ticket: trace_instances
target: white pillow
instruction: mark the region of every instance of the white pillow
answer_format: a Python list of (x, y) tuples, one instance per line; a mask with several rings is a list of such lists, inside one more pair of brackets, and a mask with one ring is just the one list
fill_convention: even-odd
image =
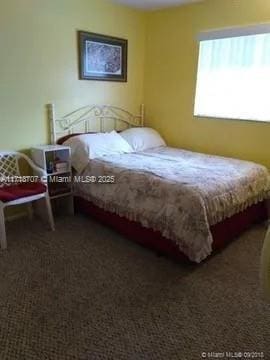
[(88, 163), (89, 159), (99, 158), (108, 155), (113, 155), (118, 154), (129, 153), (133, 152), (132, 147), (115, 131), (108, 133), (84, 134), (75, 136), (70, 138), (62, 144), (71, 147), (71, 162), (76, 171), (81, 172), (85, 168)]
[(162, 137), (161, 137), (157, 131), (151, 128), (131, 128), (121, 132), (120, 134), (129, 144), (133, 149), (135, 151), (143, 151), (152, 148), (162, 146), (166, 146), (166, 144)]

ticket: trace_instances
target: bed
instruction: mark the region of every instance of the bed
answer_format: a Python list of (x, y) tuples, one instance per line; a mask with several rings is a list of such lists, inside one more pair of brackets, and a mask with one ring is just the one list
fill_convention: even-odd
[[(245, 161), (197, 153), (182, 149), (172, 148), (156, 142), (158, 146), (126, 153), (109, 153), (86, 161), (75, 175), (81, 179), (91, 179), (91, 181), (74, 181), (74, 187), (76, 210), (91, 215), (114, 228), (129, 238), (160, 253), (167, 254), (177, 259), (187, 259), (198, 264), (253, 224), (267, 218), (267, 200), (269, 193), (269, 175), (267, 169), (260, 165)], [(127, 128), (144, 128), (144, 109), (142, 105), (140, 116), (135, 116), (122, 109), (110, 106), (90, 106), (75, 111), (62, 118), (56, 118), (53, 104), (48, 108), (51, 126), (52, 142), (69, 144), (72, 139), (77, 141), (78, 134), (105, 133), (114, 130), (121, 134), (125, 134)]]

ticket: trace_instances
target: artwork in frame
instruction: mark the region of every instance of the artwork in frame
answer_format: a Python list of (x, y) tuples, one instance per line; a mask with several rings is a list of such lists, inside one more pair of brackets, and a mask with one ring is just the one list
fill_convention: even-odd
[(128, 42), (127, 40), (89, 32), (79, 31), (78, 34), (79, 56), (79, 79), (90, 80), (116, 81), (123, 82), (127, 82), (127, 58)]

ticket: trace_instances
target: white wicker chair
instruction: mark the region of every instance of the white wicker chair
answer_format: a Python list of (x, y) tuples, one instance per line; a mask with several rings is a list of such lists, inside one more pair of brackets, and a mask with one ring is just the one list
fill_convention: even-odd
[[(24, 154), (23, 153), (6, 151), (7, 152), (0, 152), (0, 191), (5, 191), (5, 189), (9, 189), (8, 187), (10, 184), (12, 190), (12, 186), (9, 181), (11, 177), (16, 177), (21, 175), (19, 167), (19, 160), (24, 159), (40, 178), (42, 182), (46, 185), (47, 182), (43, 180), (46, 179), (44, 170), (36, 166), (31, 159)], [(7, 244), (5, 226), (4, 209), (9, 206), (18, 205), (26, 203), (30, 203), (28, 208), (30, 217), (32, 217), (32, 211), (31, 202), (41, 199), (45, 199), (48, 215), (49, 223), (52, 230), (54, 230), (54, 221), (48, 191), (46, 186), (45, 191), (32, 195), (28, 195), (23, 197), (19, 197), (13, 200), (9, 201), (4, 201), (0, 199), (0, 243), (1, 249), (7, 249)]]

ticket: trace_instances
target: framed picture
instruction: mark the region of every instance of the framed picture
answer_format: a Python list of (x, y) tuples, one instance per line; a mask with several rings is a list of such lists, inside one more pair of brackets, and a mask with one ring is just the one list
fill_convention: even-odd
[(87, 32), (79, 31), (78, 34), (79, 56), (79, 75), (80, 79), (91, 80), (116, 81), (123, 82), (127, 82), (127, 58), (128, 40)]

